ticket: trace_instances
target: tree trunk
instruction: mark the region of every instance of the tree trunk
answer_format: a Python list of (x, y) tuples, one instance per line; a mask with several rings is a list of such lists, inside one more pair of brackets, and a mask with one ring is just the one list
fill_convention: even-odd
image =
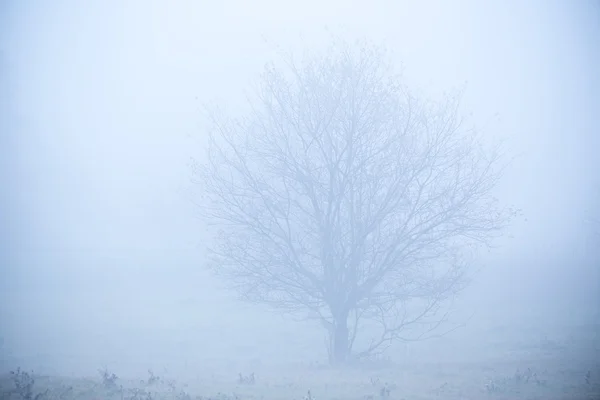
[(348, 314), (344, 313), (335, 319), (330, 331), (329, 361), (331, 365), (338, 365), (346, 363), (349, 358), (351, 350), (349, 347)]

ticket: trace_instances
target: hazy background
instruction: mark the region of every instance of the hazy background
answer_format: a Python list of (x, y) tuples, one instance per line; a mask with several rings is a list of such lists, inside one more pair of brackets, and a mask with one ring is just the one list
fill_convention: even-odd
[[(2, 168), (0, 298), (0, 337), (4, 337), (1, 362), (3, 371), (18, 364), (65, 373), (93, 374), (103, 364), (136, 374), (150, 366), (180, 369), (187, 363), (242, 363), (251, 367), (264, 363), (317, 361), (324, 358), (323, 333), (316, 326), (298, 324), (267, 313), (263, 308), (240, 304), (204, 271), (202, 248), (207, 236), (189, 200), (189, 158), (201, 153), (203, 129), (199, 108), (205, 101), (221, 101), (234, 111), (264, 64), (276, 57), (273, 43), (293, 52), (307, 46), (322, 46), (331, 31), (346, 38), (366, 37), (390, 47), (409, 84), (424, 95), (433, 96), (467, 83), (463, 108), (490, 139), (504, 139), (511, 154), (517, 156), (497, 193), (502, 200), (524, 210), (500, 248), (481, 255), (482, 272), (458, 305), (460, 315), (476, 314), (468, 326), (452, 335), (455, 353), (446, 350), (446, 357), (465, 355), (456, 345), (471, 346), (483, 333), (502, 325), (517, 337), (528, 325), (568, 326), (599, 322), (600, 273), (587, 244), (583, 215), (592, 205), (592, 189), (599, 186), (600, 42), (600, 7), (598, 1), (313, 1), (28, 1), (0, 1), (0, 157)], [(443, 341), (420, 346), (438, 351)]]

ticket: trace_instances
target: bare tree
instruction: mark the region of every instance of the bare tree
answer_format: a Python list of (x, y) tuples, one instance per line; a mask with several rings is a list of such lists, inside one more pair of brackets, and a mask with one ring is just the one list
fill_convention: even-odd
[[(500, 176), (498, 151), (486, 151), (474, 132), (463, 131), (458, 111), (459, 96), (449, 96), (441, 102), (420, 101), (408, 92), (394, 72), (385, 51), (370, 45), (339, 43), (328, 52), (304, 57), (300, 63), (285, 55), (283, 67), (266, 67), (256, 98), (250, 101), (250, 111), (239, 119), (210, 111), (212, 126), (207, 162), (195, 163), (193, 173), (204, 195), (201, 206), (203, 216), (220, 227), (212, 252), (212, 269), (226, 279), (246, 301), (268, 304), (278, 310), (318, 319), (328, 328), (330, 363), (343, 363), (353, 356), (364, 356), (380, 350), (396, 339), (418, 339), (438, 328), (446, 318), (442, 307), (467, 285), (469, 257), (478, 244), (488, 245), (511, 219), (513, 210), (501, 207), (491, 193)], [(365, 323), (379, 326), (378, 335), (359, 352), (354, 349), (355, 340)]]

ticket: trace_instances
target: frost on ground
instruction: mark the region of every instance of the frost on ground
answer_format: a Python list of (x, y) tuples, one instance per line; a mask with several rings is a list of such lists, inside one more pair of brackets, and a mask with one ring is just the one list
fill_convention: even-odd
[[(102, 368), (97, 371), (90, 371), (90, 378), (63, 377), (39, 375), (31, 371), (15, 368), (0, 380), (1, 399), (10, 400), (77, 399), (124, 399), (139, 400), (162, 399), (341, 399), (522, 399), (600, 399), (600, 350), (597, 326), (580, 329), (577, 335), (569, 335), (559, 339), (551, 339), (544, 335), (535, 340), (531, 338), (512, 339), (510, 343), (491, 340), (486, 353), (479, 352), (479, 359), (469, 355), (458, 361), (437, 361), (433, 358), (401, 362), (377, 361), (335, 369), (318, 365), (294, 366), (275, 368), (263, 367), (255, 371), (228, 371), (207, 366), (197, 371), (195, 379), (183, 379), (150, 370), (135, 379), (123, 379), (117, 370)], [(501, 337), (508, 337), (504, 331)]]

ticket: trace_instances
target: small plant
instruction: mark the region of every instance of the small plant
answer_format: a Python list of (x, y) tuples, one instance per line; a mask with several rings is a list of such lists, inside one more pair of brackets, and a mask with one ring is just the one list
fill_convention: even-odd
[(587, 385), (588, 383), (588, 386), (591, 382), (591, 370), (588, 370), (585, 375), (585, 381)]
[(390, 397), (391, 389), (386, 382), (380, 390), (379, 394), (381, 398), (386, 398)]
[(192, 400), (192, 397), (186, 392), (182, 390), (182, 391), (179, 392), (176, 397), (177, 400)]
[(524, 378), (524, 376), (520, 371), (518, 368), (516, 372), (515, 371), (514, 379), (517, 384), (522, 382)]
[(100, 376), (101, 374), (102, 383), (105, 388), (113, 389), (117, 387), (117, 384), (118, 376), (114, 373), (109, 372), (107, 368), (102, 369), (104, 370), (99, 370)]
[(33, 389), (35, 384), (35, 380), (33, 376), (33, 372), (29, 373), (18, 368), (16, 370), (10, 372), (11, 377), (15, 386), (13, 393), (17, 394), (21, 399), (26, 400), (40, 400), (44, 398), (48, 392), (48, 390), (38, 393), (34, 395)]
[(380, 382), (380, 378), (378, 377), (371, 377), (370, 380), (371, 385), (374, 386), (379, 386)]
[(238, 383), (241, 384), (251, 385), (255, 384), (256, 380), (255, 379), (255, 375), (253, 371), (250, 375), (245, 376), (241, 373), (238, 374)]
[(308, 390), (306, 395), (303, 400), (315, 400), (315, 399), (312, 394), (310, 390)]
[(150, 368), (148, 371), (149, 377), (146, 384), (151, 385), (158, 383), (160, 383), (161, 379), (159, 376), (155, 375), (153, 371)]
[(495, 381), (493, 379), (489, 379), (489, 381), (485, 384), (485, 388), (488, 393), (499, 393), (504, 391), (504, 388), (501, 382)]
[(176, 390), (177, 389), (175, 380), (171, 379), (166, 381), (167, 386), (171, 392), (175, 392)]
[(541, 386), (546, 386), (547, 384), (547, 380), (543, 379), (540, 378), (536, 372), (532, 371), (532, 369), (528, 368), (526, 372), (524, 374), (525, 379), (525, 383), (534, 382), (536, 385)]
[(135, 388), (131, 390), (132, 395), (129, 398), (129, 400), (153, 400), (152, 394), (151, 393), (144, 390), (144, 389)]
[(539, 378), (539, 375), (530, 368), (527, 368), (523, 373), (519, 368), (512, 377), (506, 377), (499, 379), (491, 379), (485, 384), (485, 388), (488, 393), (497, 393), (504, 392), (510, 389), (512, 385), (525, 385), (534, 383), (538, 386), (547, 386), (547, 380)]
[(434, 390), (437, 395), (441, 395), (443, 393), (447, 390), (449, 385), (448, 382), (445, 382), (439, 386)]

